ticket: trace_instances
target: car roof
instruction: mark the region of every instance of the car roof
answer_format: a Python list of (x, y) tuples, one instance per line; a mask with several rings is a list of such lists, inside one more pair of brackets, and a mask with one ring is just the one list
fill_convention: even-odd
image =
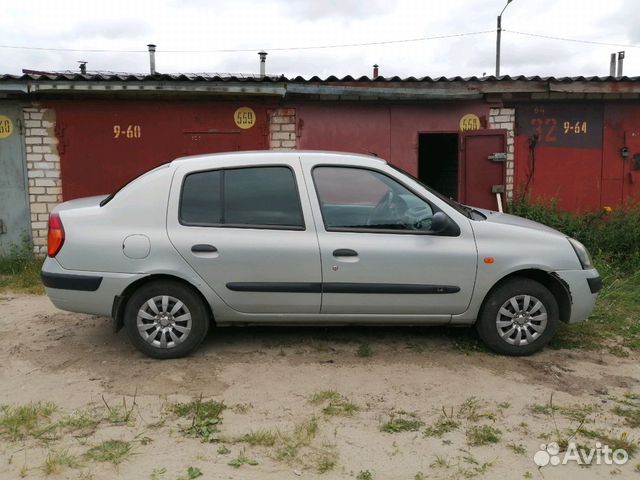
[(218, 157), (239, 156), (246, 156), (248, 161), (256, 157), (264, 158), (266, 156), (272, 156), (281, 158), (286, 157), (299, 157), (302, 161), (312, 157), (316, 158), (320, 155), (334, 158), (336, 160), (345, 160), (348, 158), (366, 159), (370, 161), (375, 161), (384, 164), (388, 163), (385, 160), (372, 154), (368, 155), (355, 153), (330, 151), (312, 150), (290, 150), (286, 151), (280, 150), (257, 150), (255, 151), (245, 151), (218, 153), (204, 154), (180, 157), (174, 160), (170, 163), (184, 163)]

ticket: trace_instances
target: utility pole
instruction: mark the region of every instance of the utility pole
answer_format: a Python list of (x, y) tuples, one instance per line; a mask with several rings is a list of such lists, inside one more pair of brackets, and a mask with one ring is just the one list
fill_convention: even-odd
[(501, 38), (502, 28), (501, 24), (502, 16), (504, 12), (508, 6), (513, 0), (507, 0), (506, 4), (497, 18), (497, 28), (496, 51), (496, 57), (495, 74), (496, 78), (500, 76), (500, 68), (501, 46)]

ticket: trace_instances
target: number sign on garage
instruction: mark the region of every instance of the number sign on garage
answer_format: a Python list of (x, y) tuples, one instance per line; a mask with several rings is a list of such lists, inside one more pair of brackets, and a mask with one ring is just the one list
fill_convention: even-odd
[(602, 147), (603, 128), (603, 113), (602, 106), (585, 104), (578, 105), (564, 104), (537, 104), (520, 106), (517, 111), (517, 122), (518, 134), (529, 137), (538, 136), (538, 145), (546, 147), (556, 147), (594, 149)]

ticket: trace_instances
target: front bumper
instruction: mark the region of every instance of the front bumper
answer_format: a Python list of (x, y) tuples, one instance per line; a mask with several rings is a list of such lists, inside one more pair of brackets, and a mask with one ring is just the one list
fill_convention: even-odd
[(56, 259), (47, 257), (42, 268), (41, 275), (46, 292), (53, 304), (61, 310), (107, 316), (111, 316), (114, 298), (122, 293), (126, 287), (139, 278), (143, 277), (143, 274), (134, 274), (76, 271), (64, 269)]
[(571, 297), (571, 314), (568, 323), (572, 324), (585, 321), (593, 311), (598, 294), (602, 287), (602, 281), (598, 272), (595, 268), (587, 270), (575, 270), (559, 271), (555, 272), (568, 289)]

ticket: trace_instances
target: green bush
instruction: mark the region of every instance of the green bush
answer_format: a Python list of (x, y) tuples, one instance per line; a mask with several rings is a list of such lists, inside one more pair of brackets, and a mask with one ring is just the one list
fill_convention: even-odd
[(630, 204), (615, 210), (607, 209), (594, 213), (574, 214), (561, 211), (556, 201), (552, 201), (544, 203), (532, 203), (526, 200), (519, 200), (508, 205), (510, 213), (542, 223), (560, 231), (582, 242), (593, 255), (601, 258), (624, 270), (634, 270), (640, 268), (640, 205)]
[(43, 260), (34, 256), (31, 249), (31, 245), (29, 240), (25, 239), (21, 245), (11, 249), (10, 255), (0, 256), (0, 289), (5, 289), (29, 293), (40, 294), (44, 292), (40, 277), (40, 271)]

